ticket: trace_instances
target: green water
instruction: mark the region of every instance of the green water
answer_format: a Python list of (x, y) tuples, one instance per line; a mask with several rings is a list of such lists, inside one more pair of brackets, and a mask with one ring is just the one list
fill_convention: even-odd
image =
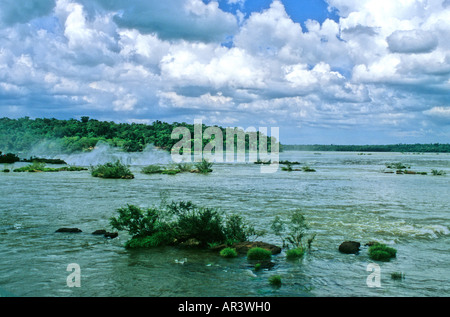
[[(139, 173), (140, 166), (131, 166), (136, 176), (131, 180), (113, 180), (93, 178), (88, 171), (48, 173), (0, 173), (0, 288), (2, 293), (23, 296), (284, 296), (450, 296), (450, 230), (449, 196), (450, 156), (446, 154), (403, 154), (374, 153), (370, 155), (328, 152), (285, 152), (280, 154), (280, 159), (300, 162), (316, 169), (316, 173), (278, 171), (272, 174), (261, 174), (259, 164), (214, 164), (212, 174), (146, 175)], [(116, 215), (115, 209), (131, 204), (147, 207), (160, 204), (162, 194), (172, 200), (190, 200), (200, 205), (220, 208), (224, 213), (238, 213), (259, 229), (268, 229), (275, 215), (286, 217), (295, 209), (301, 209), (316, 236), (311, 252), (298, 261), (286, 261), (285, 251), (273, 257), (274, 268), (255, 271), (245, 257), (225, 259), (210, 251), (161, 248), (142, 250), (126, 250), (123, 246), (129, 237), (122, 231), (116, 240), (90, 234), (97, 229), (111, 230), (109, 218)], [(397, 248), (397, 257), (389, 262), (379, 262), (381, 287), (368, 287), (366, 282), (370, 260), (364, 243), (376, 240)], [(401, 162), (411, 165), (411, 170), (428, 172), (428, 175), (401, 175), (383, 173), (386, 162)], [(339, 254), (338, 245), (345, 240), (360, 241), (363, 247), (358, 255)], [(70, 263), (78, 264), (81, 272), (80, 287), (68, 287), (66, 279), (71, 272), (66, 270)], [(283, 285), (279, 288), (271, 287), (267, 279), (273, 275), (281, 275)], [(75, 234), (54, 232), (61, 227), (78, 227), (84, 232)], [(268, 234), (258, 240), (281, 245), (276, 235)], [(430, 176), (431, 169), (446, 170), (447, 176)], [(402, 281), (390, 279), (393, 272), (402, 272), (406, 276)], [(16, 163), (14, 167), (3, 165), (0, 169), (17, 167), (24, 163)]]

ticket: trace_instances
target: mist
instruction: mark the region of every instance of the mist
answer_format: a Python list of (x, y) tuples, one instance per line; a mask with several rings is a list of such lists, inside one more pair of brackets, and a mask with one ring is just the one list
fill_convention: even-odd
[(80, 153), (64, 154), (61, 147), (58, 142), (48, 141), (43, 141), (32, 148), (27, 155), (37, 157), (57, 159), (63, 159), (68, 165), (85, 166), (103, 164), (119, 160), (124, 164), (132, 166), (134, 165), (143, 166), (153, 164), (167, 164), (173, 161), (170, 154), (151, 145), (147, 145), (145, 149), (141, 152), (125, 152), (122, 148), (114, 147), (103, 141), (99, 141), (94, 148), (90, 151)]

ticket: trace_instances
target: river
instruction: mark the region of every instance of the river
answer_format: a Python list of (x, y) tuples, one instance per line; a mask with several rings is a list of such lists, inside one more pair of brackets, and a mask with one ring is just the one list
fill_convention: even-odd
[[(279, 170), (275, 173), (260, 173), (260, 165), (248, 163), (214, 164), (212, 173), (205, 175), (186, 173), (175, 175), (147, 175), (140, 173), (140, 165), (131, 165), (135, 178), (130, 180), (101, 179), (92, 177), (88, 171), (47, 173), (0, 173), (0, 295), (62, 297), (86, 296), (93, 297), (138, 297), (227, 296), (332, 297), (366, 296), (425, 297), (450, 295), (450, 233), (449, 192), (450, 154), (433, 154), (371, 153), (367, 156), (356, 153), (318, 152), (280, 152), (280, 160), (298, 161), (313, 168), (317, 172), (287, 171)], [(270, 225), (275, 216), (287, 217), (293, 211), (300, 208), (316, 237), (311, 251), (298, 261), (286, 261), (285, 250), (272, 258), (273, 268), (255, 271), (245, 257), (226, 259), (211, 251), (182, 249), (169, 247), (129, 251), (123, 247), (129, 237), (122, 231), (114, 240), (90, 234), (97, 229), (112, 230), (108, 222), (118, 208), (131, 204), (146, 207), (158, 205), (163, 197), (173, 201), (189, 200), (199, 205), (218, 208), (225, 213), (238, 213), (258, 229), (269, 230), (268, 234), (258, 239), (279, 245), (281, 241), (270, 232)], [(368, 257), (366, 243), (371, 241), (382, 242), (397, 249), (397, 257), (389, 262), (374, 262)], [(412, 171), (426, 171), (428, 175), (402, 175), (385, 172), (387, 162), (400, 162), (410, 165)], [(343, 254), (338, 251), (339, 244), (348, 240), (361, 242), (361, 251), (355, 255)], [(69, 287), (67, 280), (72, 271), (67, 268), (74, 262), (80, 269), (79, 287)], [(378, 264), (380, 285), (370, 288), (367, 279), (372, 272), (367, 268), (370, 263)], [(281, 287), (273, 287), (268, 282), (268, 277), (280, 274), (282, 281)], [(54, 233), (59, 227), (78, 227), (82, 233)], [(431, 169), (445, 170), (446, 176), (432, 176)], [(391, 279), (391, 273), (404, 273), (404, 280)], [(18, 167), (25, 163), (0, 166), (0, 170)]]

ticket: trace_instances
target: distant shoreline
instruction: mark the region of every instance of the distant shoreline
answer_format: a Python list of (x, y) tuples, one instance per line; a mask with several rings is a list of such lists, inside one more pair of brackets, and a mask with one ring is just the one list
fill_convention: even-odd
[(450, 144), (430, 143), (432, 144), (401, 144), (379, 145), (321, 145), (317, 144), (311, 145), (288, 145), (282, 144), (282, 151), (325, 151), (348, 152), (397, 152), (404, 153), (408, 152), (421, 153), (450, 153)]

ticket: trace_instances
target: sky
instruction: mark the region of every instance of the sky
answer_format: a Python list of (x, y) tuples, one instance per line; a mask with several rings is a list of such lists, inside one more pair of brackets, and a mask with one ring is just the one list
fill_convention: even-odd
[(109, 0), (0, 0), (0, 117), (18, 118), (22, 117), (67, 119), (87, 116), (103, 121), (149, 123), (157, 121), (194, 123), (195, 118), (208, 125), (249, 128), (278, 127), (281, 144), (353, 144), (450, 143), (450, 0), (171, 0), (165, 1)]

